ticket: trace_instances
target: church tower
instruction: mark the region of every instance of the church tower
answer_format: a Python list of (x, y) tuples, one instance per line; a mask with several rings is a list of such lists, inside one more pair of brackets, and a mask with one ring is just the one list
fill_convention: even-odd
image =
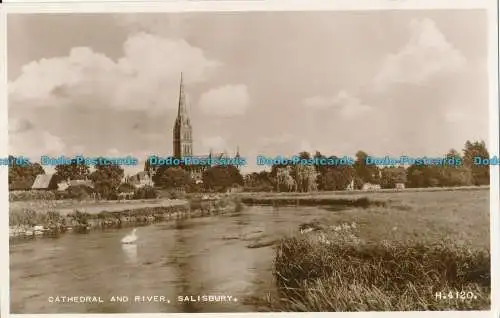
[(193, 155), (192, 143), (192, 129), (189, 117), (187, 111), (186, 98), (184, 90), (183, 78), (181, 72), (180, 82), (179, 97), (178, 108), (178, 112), (174, 127), (173, 134), (173, 154), (175, 158), (189, 157)]

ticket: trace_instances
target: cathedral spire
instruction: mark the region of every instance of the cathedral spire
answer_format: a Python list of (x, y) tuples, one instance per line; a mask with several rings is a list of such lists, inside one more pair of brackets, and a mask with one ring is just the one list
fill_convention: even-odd
[(187, 116), (186, 105), (186, 101), (184, 89), (183, 77), (183, 73), (181, 71), (180, 75), (180, 79), (179, 96), (178, 113), (178, 117), (183, 117)]
[(174, 157), (177, 158), (188, 157), (192, 156), (192, 129), (190, 121), (186, 107), (186, 98), (184, 89), (183, 76), (181, 71), (179, 93), (178, 110), (178, 114), (174, 125), (173, 138), (173, 147)]

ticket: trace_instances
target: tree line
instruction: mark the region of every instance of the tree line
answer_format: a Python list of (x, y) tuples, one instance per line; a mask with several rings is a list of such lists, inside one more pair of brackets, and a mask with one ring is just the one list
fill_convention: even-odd
[[(356, 152), (356, 162), (352, 165), (338, 165), (334, 166), (316, 165), (317, 179), (318, 190), (322, 191), (343, 190), (352, 182), (355, 188), (360, 189), (365, 183), (378, 184), (383, 188), (394, 188), (397, 183), (402, 183), (411, 188), (433, 187), (476, 186), (489, 184), (489, 166), (475, 165), (473, 161), (474, 157), (489, 158), (489, 154), (484, 141), (467, 141), (461, 153), (452, 148), (444, 157), (460, 159), (463, 164), (454, 166), (422, 165), (412, 165), (408, 167), (396, 166), (379, 167), (375, 165), (367, 165), (365, 161), (368, 155), (364, 150)], [(196, 182), (189, 171), (195, 167), (163, 166), (152, 168), (146, 163), (143, 170), (150, 175), (156, 188), (167, 189), (182, 189), (190, 192), (213, 191), (224, 191), (235, 186), (242, 186), (248, 191), (271, 191), (275, 189), (277, 172), (282, 165), (273, 165), (270, 171), (253, 172), (244, 178), (237, 167), (231, 165), (206, 167), (202, 170), (201, 183)], [(123, 182), (124, 170), (120, 165), (95, 165), (93, 171), (86, 165), (75, 161), (68, 165), (59, 165), (55, 167), (55, 175), (56, 181), (89, 179), (93, 182), (94, 190), (104, 198), (113, 198), (120, 192), (134, 191), (135, 187)], [(27, 165), (9, 165), (9, 189), (30, 188), (37, 175), (46, 173), (40, 163), (31, 163)], [(339, 159), (334, 155), (327, 157), (319, 152), (312, 155), (307, 152), (302, 152), (298, 155), (303, 159), (320, 158)], [(12, 155), (9, 159), (16, 159)], [(153, 191), (147, 189), (139, 191)]]
[[(225, 191), (230, 187), (243, 185), (243, 177), (236, 166), (219, 166), (207, 167), (203, 171), (201, 185), (196, 183), (191, 174), (188, 167), (170, 166), (161, 166), (153, 170), (146, 164), (144, 171), (150, 175), (156, 188), (169, 190), (179, 189), (191, 192), (208, 191)], [(118, 165), (103, 165), (95, 164), (93, 172), (87, 164), (73, 161), (69, 164), (55, 166), (54, 179), (51, 183), (56, 185), (66, 180), (91, 180), (93, 184), (92, 191), (98, 194), (103, 199), (115, 199), (120, 192), (136, 192), (136, 196), (143, 198), (150, 198), (155, 196), (153, 188), (147, 186), (141, 189), (137, 189), (131, 183), (124, 182), (124, 169)], [(20, 189), (26, 190), (30, 189), (38, 175), (46, 173), (40, 163), (31, 163), (26, 165), (15, 165), (9, 166), (9, 190)], [(48, 190), (57, 190), (55, 187)], [(10, 158), (16, 159), (11, 155)]]
[[(355, 189), (361, 189), (365, 183), (377, 184), (386, 189), (395, 188), (396, 184), (401, 183), (410, 188), (440, 187), (471, 186), (489, 185), (490, 176), (489, 175), (490, 167), (486, 165), (475, 165), (474, 157), (489, 158), (489, 153), (484, 141), (466, 141), (461, 154), (453, 148), (443, 157), (457, 159), (463, 164), (457, 165), (429, 165), (413, 164), (408, 167), (398, 166), (391, 166), (379, 167), (375, 165), (366, 165), (366, 158), (370, 155), (364, 151), (357, 151), (354, 165), (337, 165), (333, 166), (321, 165), (316, 165), (318, 190), (322, 191), (345, 190), (352, 182)], [(252, 191), (271, 191), (275, 186), (277, 169), (286, 165), (274, 165), (270, 172), (264, 171), (251, 173), (246, 179), (246, 189)], [(326, 156), (317, 151), (313, 156), (307, 152), (301, 152), (298, 156), (302, 159), (318, 158), (341, 159), (336, 156)], [(295, 169), (291, 169), (293, 178), (297, 178), (294, 174)]]

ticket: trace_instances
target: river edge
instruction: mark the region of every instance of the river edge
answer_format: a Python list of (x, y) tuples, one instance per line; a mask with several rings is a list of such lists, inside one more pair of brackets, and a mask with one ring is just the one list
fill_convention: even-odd
[(262, 193), (256, 194), (243, 193), (230, 195), (207, 197), (193, 197), (186, 200), (150, 200), (111, 202), (91, 202), (83, 203), (79, 201), (69, 202), (60, 202), (48, 200), (37, 201), (11, 202), (9, 234), (10, 239), (28, 239), (41, 236), (56, 236), (68, 232), (85, 233), (95, 230), (140, 226), (179, 219), (227, 214), (229, 212), (238, 212), (246, 205), (291, 206), (335, 206), (367, 208), (371, 206), (385, 206), (386, 202), (370, 199), (365, 196), (359, 197), (331, 195), (325, 196), (320, 193), (309, 194), (299, 193), (289, 193), (285, 198), (278, 193), (271, 196)]
[(9, 239), (29, 239), (40, 236), (56, 236), (66, 232), (86, 233), (95, 230), (140, 226), (179, 219), (225, 214), (241, 210), (244, 205), (289, 206), (305, 206), (355, 207), (365, 209), (371, 207), (384, 207), (391, 204), (392, 199), (386, 198), (374, 198), (376, 194), (389, 195), (395, 192), (400, 194), (412, 192), (461, 191), (475, 191), (488, 190), (489, 186), (480, 187), (424, 188), (397, 190), (357, 191), (325, 191), (309, 193), (292, 192), (274, 193), (248, 192), (225, 195), (207, 196), (195, 196), (185, 200), (157, 200), (106, 201), (87, 204), (77, 201), (57, 207), (58, 202), (53, 200), (17, 201), (10, 202), (9, 216), (10, 220), (9, 231)]
[[(162, 222), (188, 218), (218, 215), (240, 211), (243, 207), (239, 199), (233, 195), (220, 198), (211, 198), (207, 199), (195, 198), (187, 200), (169, 200), (153, 202), (118, 202), (112, 205), (105, 201), (102, 206), (96, 205), (86, 207), (79, 202), (75, 202), (75, 207), (52, 208), (36, 208), (37, 201), (30, 201), (31, 208), (10, 209), (10, 218), (9, 233), (10, 241), (27, 240), (39, 237), (54, 237), (68, 232), (79, 233), (87, 233), (91, 231), (147, 225)], [(39, 202), (40, 206), (48, 202)]]

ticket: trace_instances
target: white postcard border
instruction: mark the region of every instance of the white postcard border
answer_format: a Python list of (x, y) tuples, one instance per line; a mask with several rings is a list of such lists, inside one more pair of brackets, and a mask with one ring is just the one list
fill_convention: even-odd
[[(435, 0), (431, 1), (411, 0), (305, 0), (239, 1), (189, 1), (137, 2), (113, 0), (104, 0), (99, 2), (75, 3), (81, 0), (68, 0), (63, 3), (48, 3), (41, 0), (26, 3), (21, 0), (7, 0), (1, 5), (0, 16), (0, 42), (6, 44), (6, 15), (10, 13), (38, 13), (107, 12), (112, 13), (141, 12), (248, 11), (308, 11), (331, 10), (383, 10), (440, 9), (487, 9), (489, 20), (489, 61), (490, 79), (489, 83), (490, 119), (489, 151), (491, 156), (499, 154), (498, 63), (498, 19), (497, 2), (493, 0)], [(500, 235), (499, 175), (500, 171), (498, 166), (491, 166), (490, 196), (492, 291), (492, 311), (422, 312), (389, 312), (333, 313), (218, 313), (195, 314), (202, 317), (287, 317), (363, 317), (423, 317), (429, 315), (436, 317), (498, 317), (500, 297), (500, 251), (499, 247)], [(7, 167), (0, 167), (1, 218), (0, 225), (5, 230), (0, 232), (2, 262), (0, 262), (1, 306), (2, 317), (97, 317), (113, 318), (118, 317), (191, 317), (193, 314), (54, 314), (32, 314), (10, 315), (9, 292), (9, 279), (8, 191), (8, 174)], [(5, 127), (0, 139), (0, 152), (2, 157), (8, 156), (7, 91), (7, 54), (6, 45), (1, 45), (0, 68), (2, 82), (0, 96), (0, 127)]]

